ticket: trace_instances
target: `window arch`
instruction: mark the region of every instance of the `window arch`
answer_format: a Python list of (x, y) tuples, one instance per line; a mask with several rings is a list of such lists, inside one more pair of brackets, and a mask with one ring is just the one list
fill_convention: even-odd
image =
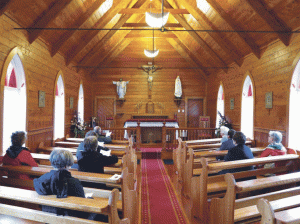
[(219, 88), (217, 102), (217, 107), (216, 124), (216, 128), (220, 127), (219, 126), (219, 122), (220, 124), (221, 117), (220, 117), (218, 112), (220, 112), (223, 117), (225, 112), (224, 109), (224, 93), (222, 83)]
[(65, 119), (65, 102), (64, 85), (62, 75), (59, 75), (59, 76), (56, 83), (55, 90), (55, 104), (54, 123), (54, 139), (60, 138), (64, 137)]
[(83, 125), (84, 119), (84, 97), (83, 86), (81, 82), (79, 89), (78, 104), (78, 119)]
[(11, 134), (16, 131), (26, 131), (26, 112), (27, 104), (25, 74), (22, 62), (20, 56), (17, 54), (15, 54), (12, 59), (9, 63), (6, 72), (5, 77), (3, 107), (3, 139), (2, 143), (3, 155), (11, 144)]
[(253, 121), (254, 115), (254, 100), (253, 93), (254, 95), (253, 88), (253, 84), (249, 75), (248, 74), (244, 82), (242, 93), (242, 97), (241, 116), (241, 131), (248, 137), (252, 139), (253, 139), (253, 125), (254, 119)]
[(294, 147), (298, 147), (299, 146), (298, 133), (300, 121), (299, 115), (300, 109), (299, 100), (300, 102), (300, 61), (298, 61), (293, 74), (290, 87), (289, 111), (289, 133), (288, 146), (292, 148)]

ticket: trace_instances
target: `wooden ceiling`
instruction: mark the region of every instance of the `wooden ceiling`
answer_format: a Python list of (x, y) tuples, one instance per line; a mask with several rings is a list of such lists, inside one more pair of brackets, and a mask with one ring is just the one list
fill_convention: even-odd
[[(220, 69), (226, 71), (234, 63), (241, 67), (245, 56), (252, 53), (259, 59), (262, 55), (266, 46), (276, 40), (280, 41), (288, 47), (292, 35), (300, 35), (290, 31), (298, 31), (300, 23), (300, 0), (294, 0), (164, 0), (164, 12), (170, 11), (170, 15), (164, 33), (158, 30), (154, 32), (156, 49), (160, 50), (159, 55), (154, 59), (155, 65), (164, 67), (185, 68), (197, 67), (196, 72), (206, 77)], [(153, 33), (149, 28), (145, 22), (145, 11), (161, 12), (162, 2), (157, 0), (50, 0), (0, 0), (0, 15), (4, 14), (17, 22), (21, 28), (35, 28), (26, 30), (30, 44), (39, 38), (46, 42), (49, 47), (49, 52), (53, 56), (59, 53), (64, 57), (67, 66), (79, 66), (77, 70), (96, 75), (100, 69), (92, 67), (140, 67), (150, 61), (143, 53), (145, 48), (152, 50)], [(206, 2), (209, 6), (208, 11), (203, 11), (197, 7), (197, 1), (201, 3)], [(271, 31), (269, 32), (254, 32), (256, 31)], [(100, 30), (104, 28), (114, 30)], [(47, 28), (52, 30), (42, 29)]]

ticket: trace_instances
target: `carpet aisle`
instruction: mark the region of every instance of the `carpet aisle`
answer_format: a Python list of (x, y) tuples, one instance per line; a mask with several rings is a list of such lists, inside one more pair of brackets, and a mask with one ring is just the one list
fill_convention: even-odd
[(180, 206), (170, 179), (164, 167), (163, 162), (160, 158), (160, 154), (161, 148), (142, 148), (142, 158), (141, 162), (142, 172), (142, 188), (141, 186), (142, 194), (142, 224), (183, 224), (188, 223), (186, 218)]

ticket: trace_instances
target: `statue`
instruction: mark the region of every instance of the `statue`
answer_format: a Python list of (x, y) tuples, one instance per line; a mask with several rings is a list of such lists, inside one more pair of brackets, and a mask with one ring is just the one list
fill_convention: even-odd
[(175, 92), (174, 94), (176, 98), (181, 98), (182, 94), (182, 89), (181, 82), (179, 77), (178, 75), (175, 81)]
[(130, 81), (122, 81), (122, 79), (119, 80), (121, 81), (112, 81), (114, 82), (112, 83), (117, 85), (117, 93), (119, 97), (119, 99), (124, 99), (126, 92), (126, 87), (129, 82)]

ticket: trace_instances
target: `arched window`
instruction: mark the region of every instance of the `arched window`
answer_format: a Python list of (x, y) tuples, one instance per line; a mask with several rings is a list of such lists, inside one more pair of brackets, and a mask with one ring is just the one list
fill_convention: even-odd
[(3, 155), (11, 144), (11, 134), (16, 131), (26, 131), (26, 91), (25, 74), (23, 66), (20, 58), (17, 53), (13, 58), (9, 64), (6, 72), (4, 92), (3, 125)]
[(54, 139), (60, 138), (64, 137), (65, 119), (65, 102), (64, 89), (64, 85), (63, 80), (61, 74), (58, 79), (56, 84), (55, 99), (55, 108), (54, 127)]
[(220, 117), (218, 112), (220, 112), (223, 117), (224, 115), (224, 93), (222, 85), (220, 85), (218, 93), (217, 104), (217, 109), (216, 124), (216, 128), (220, 127), (219, 126), (219, 122), (220, 124), (221, 117)]
[(298, 62), (294, 71), (290, 88), (290, 92), (289, 111), (289, 135), (288, 146), (291, 148), (295, 148), (299, 146), (298, 135), (300, 120), (299, 114), (300, 110), (300, 103), (299, 105), (300, 99), (300, 63)]
[(253, 89), (253, 85), (250, 76), (248, 75), (245, 80), (243, 87), (242, 96), (241, 118), (241, 130), (246, 136), (247, 137), (253, 139), (253, 124), (254, 106)]
[(82, 125), (84, 121), (84, 97), (83, 86), (84, 85), (80, 84), (79, 92), (78, 103), (78, 119), (81, 123)]

